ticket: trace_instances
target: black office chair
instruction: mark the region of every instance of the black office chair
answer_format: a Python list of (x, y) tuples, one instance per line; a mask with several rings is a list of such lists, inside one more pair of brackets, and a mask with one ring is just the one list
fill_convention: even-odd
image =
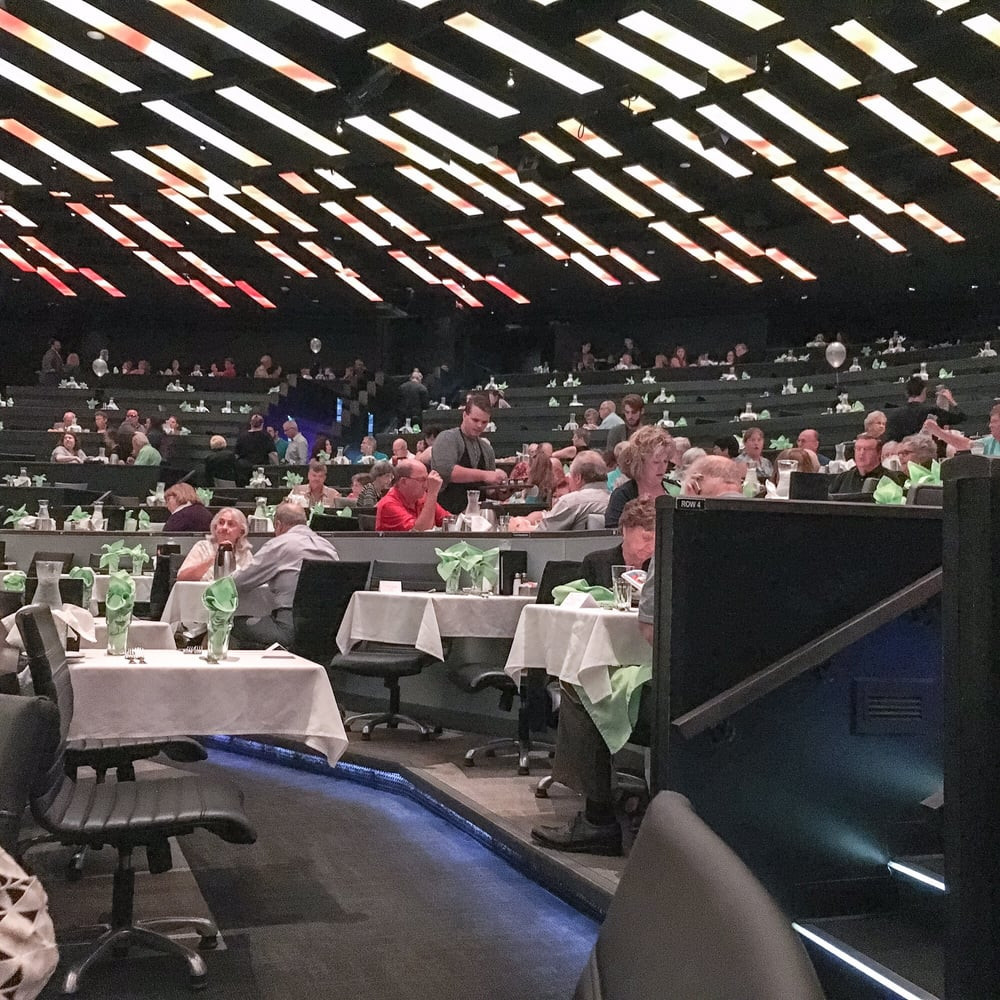
[(356, 562), (303, 560), (292, 606), (294, 638), (293, 652), (316, 663), (327, 664), (337, 652), (336, 636), (351, 597), (355, 591), (366, 589), (371, 568), (370, 562)]
[(934, 484), (918, 484), (909, 487), (906, 497), (906, 505), (938, 507), (943, 507), (943, 486)]
[[(113, 847), (118, 853), (118, 864), (114, 874), (111, 919), (87, 956), (68, 970), (62, 992), (75, 994), (86, 971), (106, 953), (121, 954), (134, 944), (181, 957), (187, 962), (193, 988), (204, 987), (208, 970), (201, 955), (160, 931), (190, 927), (200, 936), (200, 950), (216, 948), (218, 929), (212, 921), (199, 917), (133, 921), (135, 879), (132, 858), (135, 847), (145, 847), (150, 874), (157, 875), (171, 868), (170, 838), (205, 829), (231, 843), (253, 844), (257, 837), (244, 812), (240, 790), (228, 784), (184, 773), (170, 780), (129, 781), (79, 785), (66, 776), (65, 740), (72, 718), (70, 703), (57, 707), (53, 701), (46, 715), (46, 736), (42, 753), (21, 763), (38, 775), (31, 793), (31, 807), (35, 820), (61, 844), (82, 848)], [(17, 621), (31, 660), (40, 649), (55, 659), (62, 647), (44, 642), (39, 626), (54, 634), (48, 608), (22, 610)]]
[[(515, 697), (519, 698), (517, 736), (492, 740), (467, 751), (464, 756), (464, 766), (474, 767), (478, 756), (490, 757), (516, 755), (518, 759), (517, 775), (529, 775), (531, 756), (551, 757), (555, 750), (554, 744), (547, 741), (532, 741), (531, 732), (544, 732), (552, 718), (552, 704), (548, 688), (548, 678), (539, 671), (524, 671), (519, 685), (499, 665), (472, 663), (462, 666), (449, 674), (449, 679), (462, 690), (471, 694), (487, 689), (499, 690), (499, 708), (510, 712)], [(536, 596), (536, 604), (552, 604), (554, 588), (579, 578), (581, 563), (574, 561), (553, 560), (546, 563)]]
[(3, 618), (17, 611), (24, 603), (24, 592), (18, 591), (0, 591), (0, 618)]
[(72, 567), (74, 563), (74, 553), (47, 551), (36, 551), (31, 560), (27, 574), (28, 577), (37, 577), (36, 563), (44, 561), (62, 562), (62, 573), (67, 573)]
[(359, 530), (365, 532), (375, 532), (376, 516), (374, 513), (359, 513), (356, 514), (359, 525)]
[(158, 555), (151, 582), (149, 606), (149, 620), (159, 621), (167, 603), (171, 589), (176, 581), (178, 571), (183, 562), (185, 557), (177, 552)]
[(324, 513), (314, 513), (310, 516), (309, 525), (314, 532), (356, 532), (361, 530), (360, 523), (357, 517), (351, 516), (340, 516)]
[[(441, 732), (441, 725), (424, 723), (400, 713), (400, 681), (403, 677), (414, 676), (436, 661), (434, 657), (420, 651), (413, 647), (375, 642), (364, 642), (346, 654), (338, 654), (329, 661), (328, 670), (340, 670), (357, 675), (382, 678), (389, 693), (388, 711), (357, 714), (344, 719), (345, 730), (351, 731), (353, 726), (360, 725), (362, 740), (369, 740), (373, 729), (381, 724), (393, 729), (405, 725), (417, 729), (422, 739)], [(369, 589), (377, 589), (380, 580), (400, 581), (404, 590), (424, 591), (443, 588), (443, 583), (434, 564), (393, 563), (375, 560), (372, 565)]]
[(43, 716), (48, 702), (40, 698), (26, 698), (13, 694), (0, 694), (0, 849), (16, 857), (21, 820), (28, 804), (30, 789), (35, 777), (30, 767), (24, 767), (25, 761), (36, 760), (43, 749), (46, 726)]
[(131, 509), (139, 507), (143, 501), (138, 497), (131, 496), (111, 495), (110, 502), (112, 506)]
[(652, 1000), (666, 995), (713, 1000), (778, 1000), (824, 1000), (811, 962), (787, 919), (747, 867), (697, 815), (683, 795), (661, 791), (649, 807), (587, 965), (576, 988), (575, 1000)]

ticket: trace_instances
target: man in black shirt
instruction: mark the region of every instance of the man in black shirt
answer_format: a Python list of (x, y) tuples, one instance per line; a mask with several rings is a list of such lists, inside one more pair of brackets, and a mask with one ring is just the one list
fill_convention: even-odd
[(855, 439), (854, 456), (855, 467), (834, 477), (830, 483), (829, 490), (831, 497), (836, 494), (859, 494), (863, 492), (865, 480), (873, 479), (877, 481), (884, 475), (902, 484), (904, 477), (897, 473), (889, 472), (881, 465), (881, 441), (873, 435), (862, 433)]
[(247, 486), (252, 470), (256, 467), (279, 463), (275, 443), (265, 430), (263, 416), (258, 413), (251, 415), (249, 428), (238, 435), (235, 451), (238, 486)]
[(927, 382), (919, 376), (914, 375), (906, 382), (907, 401), (905, 405), (889, 411), (887, 417), (887, 424), (883, 441), (899, 441), (908, 436), (920, 432), (927, 417), (933, 414), (942, 426), (960, 423), (965, 419), (949, 390), (941, 389), (938, 394), (938, 399), (942, 399), (951, 405), (949, 410), (926, 402)]

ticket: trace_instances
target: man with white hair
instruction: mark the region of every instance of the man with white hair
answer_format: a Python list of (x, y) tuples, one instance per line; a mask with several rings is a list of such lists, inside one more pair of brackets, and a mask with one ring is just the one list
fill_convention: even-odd
[(55, 422), (51, 429), (52, 431), (61, 432), (67, 431), (75, 433), (79, 433), (82, 429), (78, 423), (76, 414), (72, 411), (68, 411), (63, 414), (62, 420)]
[(307, 439), (299, 430), (297, 423), (293, 420), (287, 420), (283, 425), (283, 432), (289, 443), (285, 452), (284, 463), (295, 465), (306, 465), (309, 461), (309, 451)]
[(581, 452), (573, 459), (568, 476), (570, 491), (558, 499), (548, 512), (534, 512), (526, 518), (512, 518), (511, 530), (568, 531), (584, 531), (588, 529), (588, 519), (591, 514), (604, 515), (610, 499), (607, 487), (607, 468), (601, 455), (594, 451), (587, 450)]
[(623, 419), (616, 413), (616, 403), (611, 400), (605, 400), (599, 405), (598, 412), (601, 419), (598, 429), (606, 430), (624, 423)]

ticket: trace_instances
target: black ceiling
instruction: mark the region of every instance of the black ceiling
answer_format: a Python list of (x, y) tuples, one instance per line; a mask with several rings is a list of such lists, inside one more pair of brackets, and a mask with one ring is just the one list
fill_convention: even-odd
[[(756, 32), (702, 0), (633, 1), (436, 0), (421, 10), (404, 0), (321, 0), (322, 5), (362, 25), (366, 31), (344, 41), (273, 0), (202, 0), (198, 5), (336, 85), (316, 94), (165, 10), (171, 0), (94, 0), (94, 5), (209, 70), (212, 75), (194, 82), (110, 37), (96, 41), (59, 0), (0, 0), (0, 7), (141, 87), (121, 95), (13, 35), (0, 30), (0, 57), (117, 121), (101, 129), (0, 77), (0, 118), (14, 118), (114, 179), (96, 184), (2, 130), (0, 158), (42, 183), (25, 187), (0, 176), (5, 201), (38, 224), (30, 229), (0, 215), (0, 238), (33, 265), (49, 267), (86, 305), (117, 305), (80, 273), (62, 273), (18, 237), (35, 237), (74, 266), (92, 268), (130, 297), (169, 303), (197, 299), (210, 316), (216, 307), (185, 285), (175, 285), (66, 207), (80, 201), (183, 277), (200, 280), (237, 310), (260, 309), (237, 288), (221, 286), (115, 211), (105, 193), (132, 207), (230, 279), (243, 279), (279, 306), (316, 299), (329, 309), (377, 310), (298, 243), (314, 240), (389, 302), (408, 286), (443, 303), (457, 301), (445, 287), (428, 287), (388, 254), (401, 249), (442, 279), (455, 279), (489, 310), (565, 312), (624, 308), (765, 310), (806, 297), (838, 307), (854, 302), (998, 300), (996, 197), (949, 164), (967, 157), (1000, 174), (998, 143), (915, 88), (914, 82), (936, 76), (990, 114), (1000, 115), (999, 48), (961, 23), (997, 6), (973, 0), (942, 13), (928, 0), (763, 0), (783, 21)], [(389, 117), (404, 108), (416, 111), (514, 168), (536, 167), (535, 180), (565, 203), (549, 209), (489, 168), (454, 154), (456, 162), (525, 207), (511, 213), (441, 170), (421, 169), (483, 211), (469, 217), (416, 186), (394, 169), (411, 161), (341, 121), (365, 114), (447, 161), (449, 150)], [(219, 234), (156, 192), (164, 186), (110, 154), (114, 150), (134, 150), (204, 191), (203, 185), (145, 149), (166, 143), (234, 186), (253, 184), (319, 229), (303, 234), (242, 193), (232, 199), (279, 230), (266, 236), (206, 197), (197, 202), (236, 231)], [(583, 97), (446, 26), (444, 21), (466, 10), (603, 84)], [(622, 283), (610, 288), (572, 262), (555, 261), (503, 223), (516, 216), (568, 253), (583, 249), (541, 218), (554, 210), (606, 248), (621, 248), (662, 279), (649, 285), (607, 255), (591, 258)], [(616, 22), (644, 9), (757, 70), (738, 82), (723, 83), (691, 62)], [(578, 36), (601, 28), (705, 87), (704, 93), (681, 100), (576, 42)], [(388, 41), (519, 109), (501, 119), (374, 59), (369, 50)], [(355, 200), (371, 194), (478, 272), (497, 276), (532, 301), (520, 307), (485, 282), (468, 280)], [(347, 148), (348, 155), (328, 157), (216, 94), (236, 84)], [(915, 201), (966, 239), (949, 245), (905, 214), (886, 215), (822, 172), (842, 164), (900, 205)], [(891, 255), (849, 224), (831, 225), (771, 182), (789, 174), (846, 215), (861, 213), (907, 248)], [(152, 100), (166, 100), (269, 160), (270, 166), (249, 167), (142, 106)], [(847, 151), (828, 154), (741, 96), (760, 87), (769, 90), (848, 145)], [(778, 168), (714, 127), (695, 109), (717, 103), (796, 159), (792, 166)], [(858, 97), (883, 94), (958, 150), (938, 157), (863, 108)], [(894, 75), (830, 29), (854, 17), (914, 61), (918, 68)], [(862, 81), (839, 91), (776, 49), (793, 37), (807, 41)], [(672, 117), (749, 169), (753, 175), (733, 179), (653, 126)], [(764, 257), (749, 257), (698, 220), (714, 215), (762, 248), (777, 247), (819, 278), (805, 283)], [(716, 263), (697, 261), (648, 227), (663, 219), (711, 253), (720, 250), (764, 280), (751, 286)], [(653, 210), (652, 218), (637, 219), (573, 175), (589, 167)], [(622, 171), (638, 162), (703, 206), (703, 212), (683, 212)], [(0, 258), (0, 285), (47, 300), (61, 296), (40, 277)], [(624, 153), (605, 160), (556, 125), (572, 116)], [(391, 242), (378, 248), (319, 206), (334, 199)], [(518, 137), (537, 130), (575, 158), (567, 165), (552, 164)], [(302, 278), (253, 241), (270, 240), (318, 275)], [(277, 177), (294, 170), (320, 191), (303, 195)], [(332, 167), (356, 186), (341, 192), (313, 171)], [(619, 102), (636, 94), (653, 101), (656, 110), (636, 115)]]

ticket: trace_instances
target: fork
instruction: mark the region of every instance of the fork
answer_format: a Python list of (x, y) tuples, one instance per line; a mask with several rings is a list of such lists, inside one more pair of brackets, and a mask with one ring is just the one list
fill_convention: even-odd
[(135, 663), (136, 659), (136, 651), (134, 647), (128, 646), (125, 652), (125, 656), (128, 663)]
[(133, 650), (137, 662), (141, 664), (145, 664), (147, 662), (144, 654), (145, 652), (144, 647), (136, 646)]

